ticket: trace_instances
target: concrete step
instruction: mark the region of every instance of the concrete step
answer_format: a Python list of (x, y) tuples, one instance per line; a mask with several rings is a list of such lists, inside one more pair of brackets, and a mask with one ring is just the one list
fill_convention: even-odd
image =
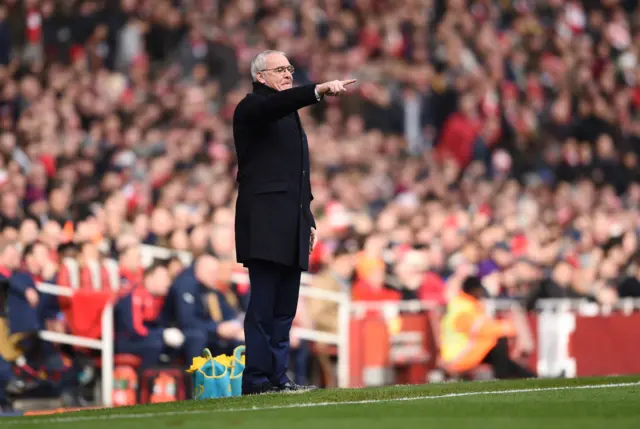
[(39, 410), (48, 410), (60, 408), (64, 407), (64, 401), (60, 398), (22, 398), (14, 401), (13, 404), (14, 409), (18, 411)]

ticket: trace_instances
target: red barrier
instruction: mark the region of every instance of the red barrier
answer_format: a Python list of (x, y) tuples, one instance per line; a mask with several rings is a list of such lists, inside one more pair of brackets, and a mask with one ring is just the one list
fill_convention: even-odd
[(401, 384), (419, 384), (425, 381), (432, 361), (433, 347), (429, 316), (427, 313), (418, 313), (416, 314), (408, 314), (399, 316), (397, 320), (396, 332), (392, 333), (391, 338), (391, 361), (396, 367), (395, 382)]
[(569, 347), (570, 354), (575, 360), (577, 364), (577, 376), (594, 376), (636, 374), (640, 374), (640, 313), (625, 315), (617, 313), (607, 316), (586, 317), (582, 316), (575, 316), (575, 329), (570, 338)]
[(394, 378), (396, 383), (423, 383), (430, 366), (434, 361), (433, 344), (428, 313), (400, 315), (388, 320), (380, 313), (369, 313), (362, 319), (351, 320), (350, 333), (350, 387), (361, 387), (369, 385), (379, 385), (389, 381), (393, 368), (402, 370)]
[[(543, 376), (558, 376), (562, 374), (567, 377), (640, 374), (640, 311), (627, 315), (616, 313), (610, 315), (582, 316), (574, 312), (547, 312), (538, 314), (529, 314), (528, 318), (535, 345), (534, 351), (528, 358), (529, 366)], [(382, 382), (378, 376), (371, 377), (371, 370), (377, 373), (385, 366), (389, 372), (395, 370), (395, 378), (387, 381), (398, 383), (417, 384), (425, 382), (427, 372), (435, 367), (437, 348), (434, 332), (438, 320), (431, 321), (428, 313), (401, 315), (390, 321), (379, 315), (369, 315), (365, 320), (353, 320), (351, 324), (350, 387), (360, 387)]]

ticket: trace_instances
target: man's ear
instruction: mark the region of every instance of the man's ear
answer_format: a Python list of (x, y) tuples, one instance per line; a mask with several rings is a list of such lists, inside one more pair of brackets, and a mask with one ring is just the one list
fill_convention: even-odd
[(264, 85), (266, 85), (266, 81), (265, 80), (261, 74), (258, 74), (257, 77), (256, 76), (258, 82)]

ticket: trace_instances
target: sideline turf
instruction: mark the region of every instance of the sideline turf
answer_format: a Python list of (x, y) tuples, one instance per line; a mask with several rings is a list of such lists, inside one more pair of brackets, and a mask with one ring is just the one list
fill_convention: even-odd
[[(640, 376), (632, 377), (590, 378), (563, 380), (539, 380), (438, 384), (418, 386), (400, 386), (369, 389), (329, 390), (293, 395), (267, 395), (206, 401), (191, 401), (79, 412), (52, 416), (0, 418), (0, 427), (15, 428), (45, 427), (49, 429), (65, 428), (116, 429), (158, 428), (202, 429), (206, 428), (263, 429), (307, 428), (314, 429), (398, 429), (402, 428), (475, 429), (554, 429), (640, 429), (640, 384), (631, 386), (593, 389), (570, 389), (577, 386), (640, 382)], [(554, 387), (569, 388), (561, 390), (432, 398), (404, 401), (393, 401), (401, 398)], [(386, 401), (360, 404), (296, 407), (302, 404), (381, 400)], [(249, 409), (266, 407), (292, 407), (281, 409), (226, 411), (230, 409)]]

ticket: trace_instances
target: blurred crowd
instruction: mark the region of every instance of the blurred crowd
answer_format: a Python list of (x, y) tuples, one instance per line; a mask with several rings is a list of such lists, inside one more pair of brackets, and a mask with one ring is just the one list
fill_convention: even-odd
[[(22, 268), (33, 271), (34, 278), (95, 289), (122, 284), (122, 295), (145, 283), (138, 246), (142, 243), (218, 258), (217, 281), (201, 280), (189, 266), (191, 281), (224, 294), (235, 269), (233, 217), (236, 171), (231, 122), (234, 107), (251, 89), (249, 66), (254, 55), (268, 48), (284, 51), (296, 69), (294, 78), (297, 84), (357, 77), (358, 89), (344, 98), (328, 100), (300, 112), (310, 143), (314, 211), (320, 240), (310, 259), (318, 288), (351, 290), (355, 301), (418, 299), (444, 303), (457, 291), (463, 278), (476, 273), (491, 296), (521, 299), (531, 308), (544, 297), (582, 297), (613, 305), (623, 296), (640, 296), (640, 259), (637, 248), (640, 219), (640, 66), (640, 11), (637, 0), (572, 1), (552, 0), (158, 0), (5, 0), (0, 6), (0, 232), (3, 252), (15, 242), (32, 253), (42, 243), (50, 256)], [(335, 330), (335, 311), (312, 301), (298, 323)], [(160, 263), (173, 281), (185, 267), (175, 260)], [(89, 269), (106, 257), (118, 260), (114, 282), (112, 269)], [(238, 314), (247, 288), (233, 284)], [(224, 330), (229, 341), (242, 341), (237, 325)], [(65, 257), (79, 264), (77, 279), (65, 262)]]

